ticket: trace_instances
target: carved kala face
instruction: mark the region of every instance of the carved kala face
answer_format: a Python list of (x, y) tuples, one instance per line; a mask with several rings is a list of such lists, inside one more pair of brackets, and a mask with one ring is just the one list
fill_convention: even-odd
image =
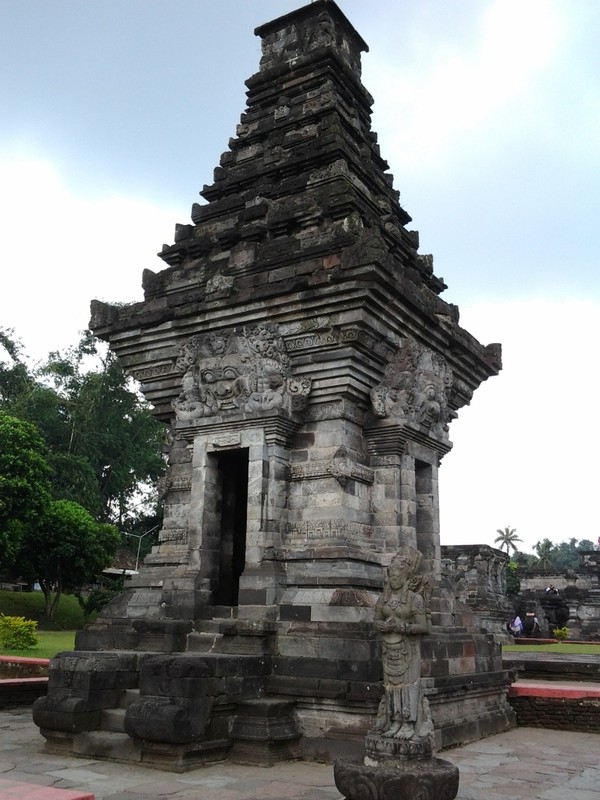
[(238, 355), (236, 357), (220, 359), (211, 359), (206, 362), (201, 370), (200, 375), (201, 382), (209, 388), (212, 392), (221, 402), (225, 402), (235, 397), (238, 393), (238, 384), (241, 372), (242, 363)]

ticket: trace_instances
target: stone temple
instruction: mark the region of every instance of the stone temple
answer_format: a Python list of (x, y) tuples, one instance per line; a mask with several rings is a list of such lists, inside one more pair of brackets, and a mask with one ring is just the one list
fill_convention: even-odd
[(439, 297), (446, 285), (433, 272), (431, 256), (422, 255), (370, 125), (371, 97), (360, 81), (361, 55), (368, 47), (333, 0), (319, 0), (256, 29), (263, 48), (258, 72), (247, 80), (247, 108), (189, 223), (176, 226), (175, 241), (160, 252), (165, 268), (143, 272), (144, 301), (120, 307), (93, 301), (91, 329), (109, 343), (169, 431), (168, 472), (164, 487), (164, 522), (157, 545), (127, 587), (77, 639), (75, 653), (62, 654), (52, 662), (48, 696), (37, 701), (33, 713), (49, 748), (181, 770), (221, 758), (264, 764), (289, 757), (332, 758), (360, 750), (381, 698), (381, 663), (372, 620), (386, 568), (401, 545), (419, 549), (431, 580), (432, 633), (422, 641), (422, 677), (435, 725), (438, 748), (502, 731), (513, 724), (499, 648), (492, 635), (474, 624), (473, 609), (460, 602), (441, 569), (437, 469), (450, 448), (449, 425), (480, 383), (501, 370), (499, 345), (483, 346), (459, 325), (458, 309)]

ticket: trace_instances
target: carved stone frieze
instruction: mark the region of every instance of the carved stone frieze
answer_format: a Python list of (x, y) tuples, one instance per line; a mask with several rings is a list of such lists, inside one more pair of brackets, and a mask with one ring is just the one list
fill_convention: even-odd
[(183, 373), (181, 394), (172, 404), (179, 422), (196, 423), (204, 418), (222, 417), (227, 418), (248, 414), (260, 416), (280, 409), (295, 412), (304, 409), (312, 385), (309, 378), (296, 378), (290, 374), (290, 361), (276, 325), (259, 325), (193, 336), (184, 343), (175, 364), (177, 371)]
[(151, 380), (155, 378), (160, 378), (175, 372), (172, 363), (165, 363), (163, 364), (158, 364), (132, 371), (132, 377), (136, 380), (142, 382)]
[(320, 479), (331, 477), (335, 477), (342, 486), (350, 479), (357, 480), (363, 483), (372, 484), (374, 479), (374, 472), (370, 468), (358, 463), (350, 457), (346, 448), (341, 446), (330, 461), (305, 464), (290, 464), (290, 480), (296, 481)]
[(188, 528), (167, 528), (160, 531), (158, 539), (160, 544), (187, 544), (188, 540)]
[(183, 476), (179, 477), (166, 477), (159, 480), (158, 485), (159, 494), (164, 497), (168, 492), (179, 492), (191, 490), (191, 476)]
[(346, 400), (341, 400), (334, 402), (322, 403), (311, 405), (307, 410), (306, 417), (307, 421), (320, 421), (334, 419), (346, 419), (361, 425), (364, 421), (364, 412), (353, 403)]
[(407, 338), (388, 365), (381, 383), (370, 391), (374, 414), (381, 418), (388, 417), (399, 423), (408, 423), (444, 439), (448, 439), (448, 424), (456, 415), (449, 405), (448, 393), (453, 384), (453, 375), (443, 356), (423, 346), (411, 338)]
[(285, 347), (288, 352), (293, 352), (318, 349), (328, 346), (351, 343), (358, 343), (368, 349), (371, 354), (379, 357), (387, 362), (393, 356), (395, 349), (389, 342), (376, 337), (371, 333), (355, 326), (343, 329), (333, 328), (323, 330), (303, 332), (299, 335), (288, 336), (285, 340)]
[(220, 436), (215, 436), (212, 440), (212, 446), (216, 449), (226, 449), (240, 447), (241, 445), (241, 434), (237, 432), (232, 433)]
[(230, 293), (232, 289), (234, 282), (233, 276), (226, 276), (219, 273), (206, 282), (206, 294), (213, 294), (217, 292), (223, 292)]
[(320, 539), (342, 539), (346, 538), (361, 539), (371, 539), (373, 532), (372, 526), (360, 523), (334, 519), (287, 523), (286, 538), (302, 541)]

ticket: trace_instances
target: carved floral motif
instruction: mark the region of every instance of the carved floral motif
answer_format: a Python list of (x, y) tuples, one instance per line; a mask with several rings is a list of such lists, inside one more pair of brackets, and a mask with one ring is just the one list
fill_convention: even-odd
[(236, 413), (262, 413), (280, 409), (295, 411), (304, 408), (311, 386), (310, 380), (305, 378), (298, 379), (290, 376), (290, 362), (281, 337), (274, 325), (257, 325), (217, 333), (213, 332), (192, 337), (182, 347), (176, 362), (176, 368), (183, 373), (181, 394), (173, 404), (178, 420), (194, 422), (206, 417)]

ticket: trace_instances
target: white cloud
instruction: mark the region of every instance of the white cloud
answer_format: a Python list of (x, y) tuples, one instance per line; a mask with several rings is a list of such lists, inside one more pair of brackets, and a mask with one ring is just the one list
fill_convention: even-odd
[(597, 540), (598, 530), (595, 502), (598, 481), (597, 454), (600, 448), (600, 428), (597, 417), (600, 378), (596, 361), (600, 300), (563, 299), (558, 301), (536, 299), (481, 303), (462, 308), (461, 324), (483, 342), (502, 341), (504, 366), (500, 375), (487, 381), (476, 391), (470, 407), (463, 408), (449, 430), (455, 448), (443, 461), (440, 473), (440, 496), (442, 523), (442, 544), (492, 544), (497, 528), (514, 527), (524, 542), (520, 549), (529, 550), (545, 536), (556, 542), (572, 538)]
[(0, 158), (0, 235), (3, 263), (3, 288), (0, 297), (0, 325), (13, 328), (24, 344), (26, 353), (35, 359), (43, 358), (50, 350), (64, 348), (77, 342), (79, 331), (87, 327), (91, 298), (128, 302), (142, 299), (141, 278), (143, 268), (160, 269), (164, 264), (155, 257), (163, 242), (171, 242), (174, 226), (182, 212), (156, 206), (141, 199), (119, 195), (85, 196), (69, 188), (53, 164), (43, 159), (23, 156)]
[(472, 33), (469, 41), (441, 40), (424, 36), (416, 45), (412, 64), (399, 63), (397, 57), (384, 58), (375, 49), (366, 66), (366, 75), (376, 88), (375, 127), (387, 133), (386, 150), (394, 154), (394, 162), (406, 170), (417, 164), (420, 170), (430, 159), (441, 160), (452, 156), (457, 147), (468, 146), (463, 137), (495, 123), (495, 133), (504, 122), (501, 115), (515, 112), (511, 106), (528, 95), (551, 64), (558, 51), (561, 33), (559, 6), (550, 0), (496, 0), (480, 6), (480, 15), (471, 17)]

